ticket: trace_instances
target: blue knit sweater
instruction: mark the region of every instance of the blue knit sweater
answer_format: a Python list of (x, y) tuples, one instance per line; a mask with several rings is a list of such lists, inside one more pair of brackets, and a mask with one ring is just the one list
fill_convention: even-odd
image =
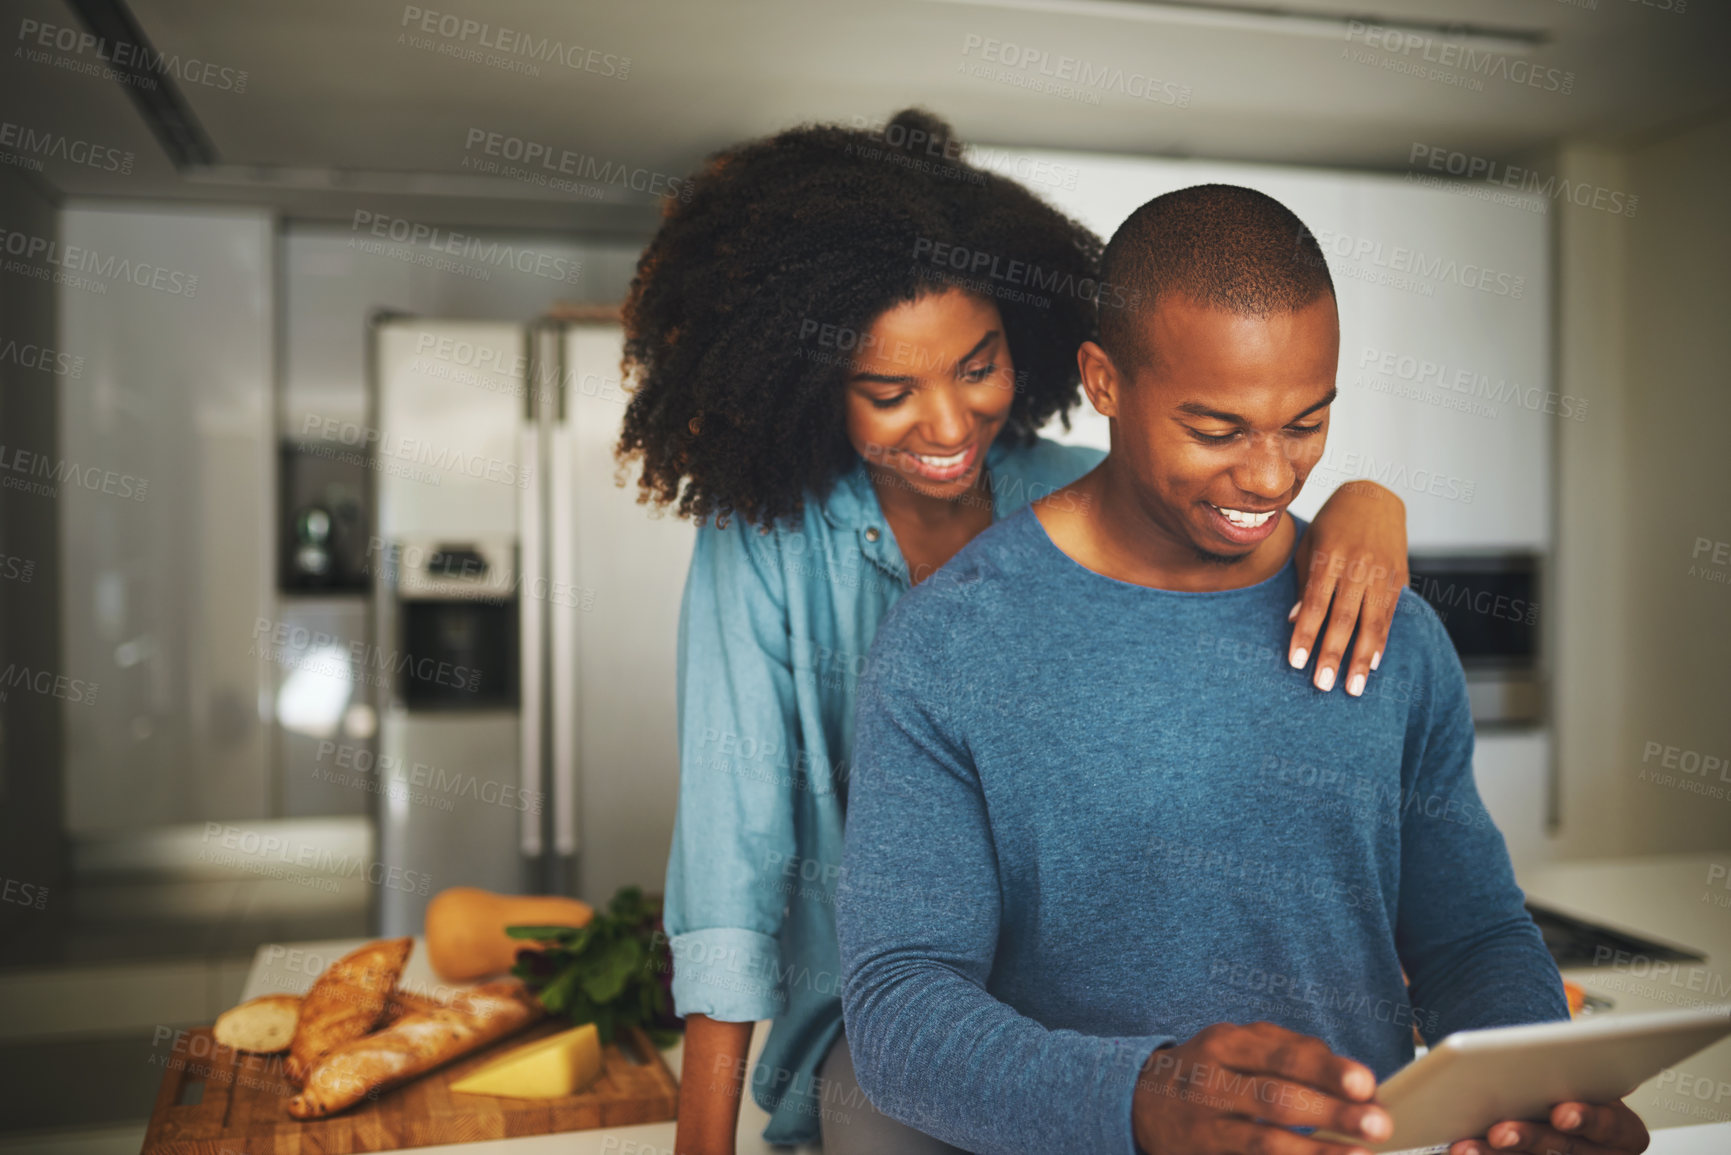
[(1054, 545), (1027, 509), (980, 535), (941, 572), (902, 599), (878, 633), (861, 690), (838, 912), (847, 1035), (861, 1086), (884, 1112), (972, 1152), (1132, 1152), (1132, 1083), (1152, 1051), (1218, 1021), (1271, 1021), (1319, 1038), (1386, 1078), (1413, 1056), (1413, 1025), (1430, 1041), (1456, 1030), (1567, 1018), (1560, 978), (1522, 904), (1502, 838), (1483, 808), (1472, 778), (1473, 733), (1462, 670), (1439, 620), (1417, 596), (1402, 593), (1383, 662), (1361, 698), (1318, 691), (1286, 662), (1287, 610), (1298, 598), (1293, 564), (1258, 585), (1223, 592), (1181, 593), (1119, 582), (1081, 567)]

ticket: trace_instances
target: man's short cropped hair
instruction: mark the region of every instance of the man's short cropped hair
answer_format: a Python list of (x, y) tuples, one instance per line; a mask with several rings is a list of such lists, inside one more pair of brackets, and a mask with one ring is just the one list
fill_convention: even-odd
[(1151, 350), (1144, 349), (1146, 321), (1164, 296), (1177, 294), (1201, 305), (1259, 317), (1299, 310), (1334, 290), (1323, 252), (1312, 233), (1294, 213), (1274, 198), (1252, 189), (1224, 184), (1204, 184), (1168, 193), (1145, 203), (1120, 226), (1104, 250), (1102, 281), (1118, 286), (1135, 307), (1100, 307), (1098, 328), (1100, 343), (1118, 366), (1128, 371), (1144, 363)]

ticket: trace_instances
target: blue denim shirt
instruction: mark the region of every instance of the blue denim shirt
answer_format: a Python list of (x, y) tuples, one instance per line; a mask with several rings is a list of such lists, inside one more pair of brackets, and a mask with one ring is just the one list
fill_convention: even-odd
[[(772, 1116), (763, 1138), (772, 1143), (816, 1142), (826, 1102), (815, 1071), (842, 1030), (840, 963), (833, 903), (842, 863), (845, 795), (851, 760), (856, 695), (878, 626), (910, 584), (908, 571), (861, 459), (824, 496), (807, 500), (803, 513), (764, 532), (741, 521), (700, 527), (682, 601), (677, 672), (681, 783), (663, 914), (674, 960), (673, 993), (677, 1012), (736, 1022), (773, 1018), (772, 1030), (749, 1079), (754, 1098)], [(1041, 439), (1028, 447), (996, 442), (986, 456), (996, 520), (1093, 469), (1103, 453)]]

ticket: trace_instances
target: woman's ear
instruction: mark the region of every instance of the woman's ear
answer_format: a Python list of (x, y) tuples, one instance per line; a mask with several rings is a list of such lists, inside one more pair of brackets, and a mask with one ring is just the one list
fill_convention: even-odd
[(1077, 358), (1083, 388), (1090, 402), (1099, 414), (1110, 419), (1118, 416), (1119, 395), (1122, 384), (1117, 368), (1104, 348), (1092, 341), (1086, 341), (1078, 349)]

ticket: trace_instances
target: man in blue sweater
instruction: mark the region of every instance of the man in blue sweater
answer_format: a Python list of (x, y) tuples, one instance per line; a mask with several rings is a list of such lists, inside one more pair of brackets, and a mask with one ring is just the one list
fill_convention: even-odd
[[(1324, 694), (1286, 660), (1282, 634), (1298, 596), (1291, 553), (1304, 526), (1286, 512), (1324, 448), (1340, 337), (1332, 284), (1317, 244), (1285, 206), (1249, 189), (1205, 185), (1160, 197), (1134, 213), (1108, 245), (1102, 278), (1138, 294), (1142, 310), (1102, 310), (1100, 339), (1078, 353), (1085, 390), (1112, 427), (1112, 452), (1093, 473), (991, 528), (899, 603), (877, 637), (860, 697), (838, 912), (846, 1026), (860, 1084), (880, 1109), (971, 1152), (1338, 1155), (1361, 1149), (1291, 1130), (1318, 1128), (1374, 1142), (1390, 1134), (1374, 1086), (1412, 1058), (1414, 1026), (1430, 1042), (1456, 1030), (1567, 1018), (1560, 978), (1521, 902), (1502, 838), (1482, 808), (1472, 777), (1473, 733), (1461, 667), (1435, 614), (1403, 591), (1377, 682)], [(1625, 1104), (1558, 1104), (1547, 1124), (1501, 1123), (1455, 1149), (1599, 1154), (1644, 1150), (1648, 1133)]]

